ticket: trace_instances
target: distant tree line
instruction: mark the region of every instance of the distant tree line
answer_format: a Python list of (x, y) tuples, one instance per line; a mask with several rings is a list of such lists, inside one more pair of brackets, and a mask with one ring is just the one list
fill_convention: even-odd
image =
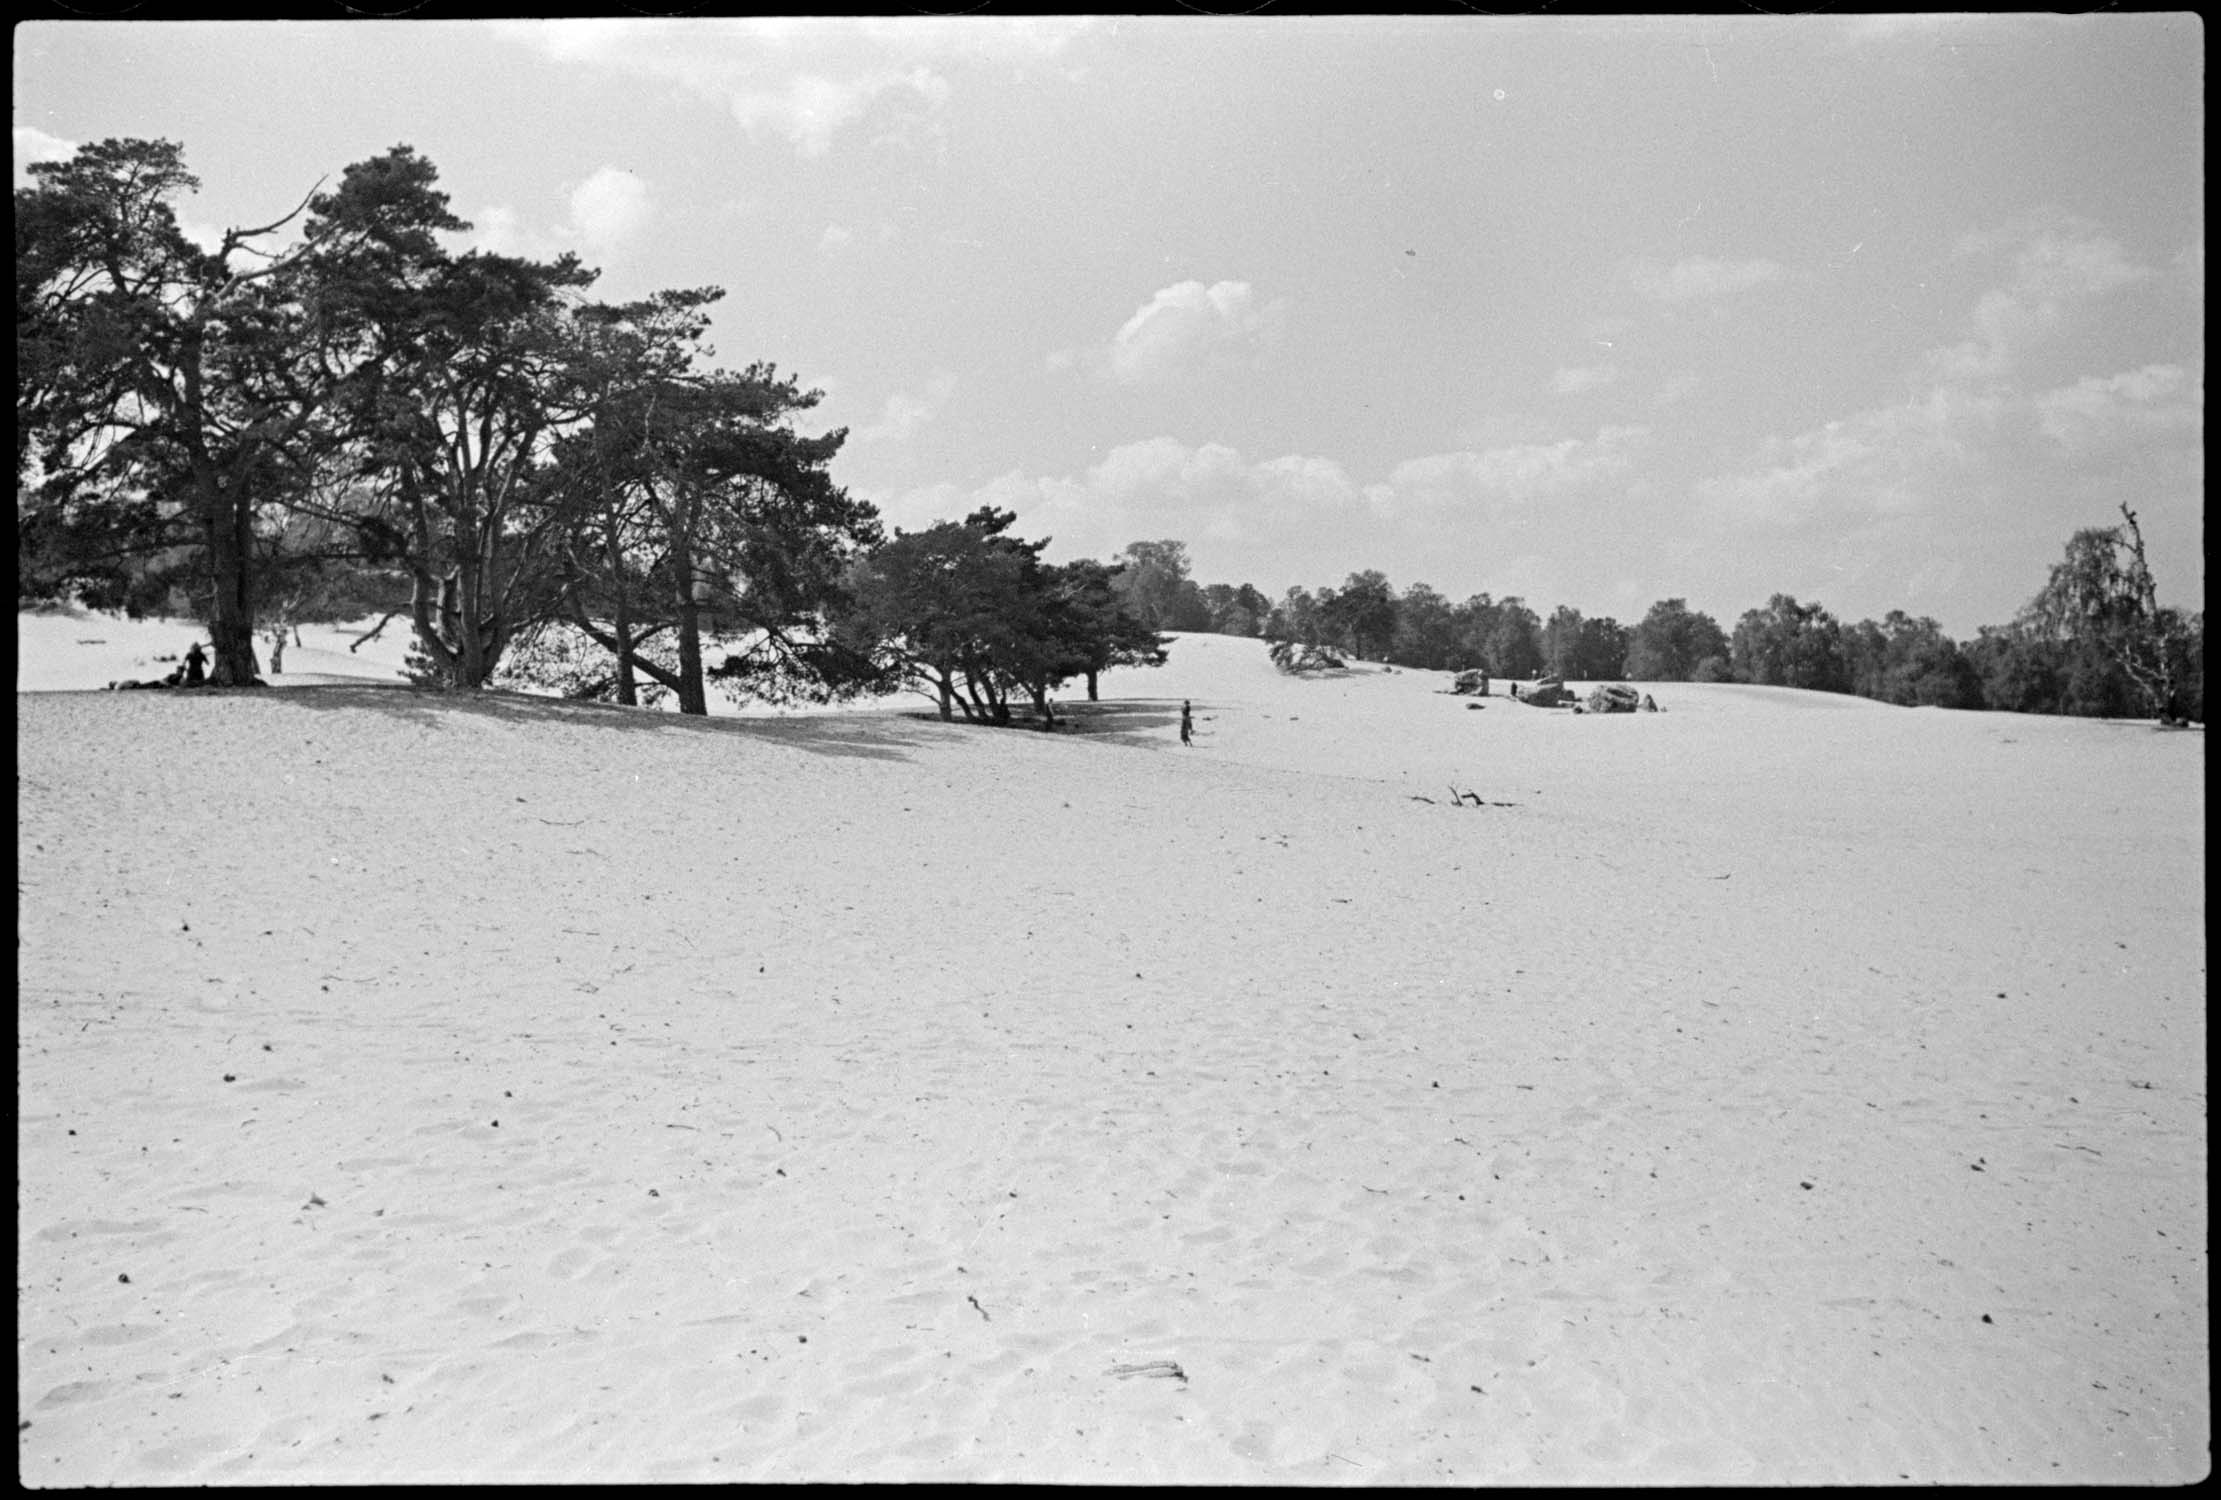
[(1291, 588), (1275, 603), (1250, 584), (1199, 586), (1189, 579), (1185, 548), (1176, 541), (1136, 542), (1124, 553), (1141, 619), (1159, 629), (1264, 637), (1407, 667), (1449, 670), (1477, 668), (1504, 679), (1551, 673), (1573, 680), (1737, 682), (1853, 694), (1901, 705), (2203, 721), (2203, 613), (2185, 614), (2158, 604), (2136, 515), (2124, 504), (2122, 525), (2077, 531), (2043, 587), (2008, 625), (1981, 628), (1973, 641), (1956, 642), (1932, 619), (1897, 612), (1845, 626), (1824, 607), (1780, 593), (1740, 616), (1731, 632), (1678, 597), (1657, 601), (1633, 627), (1560, 605), (1545, 621), (1517, 595), (1497, 600), (1483, 592), (1456, 604), (1421, 582), (1397, 591), (1379, 571), (1353, 572), (1339, 588)]

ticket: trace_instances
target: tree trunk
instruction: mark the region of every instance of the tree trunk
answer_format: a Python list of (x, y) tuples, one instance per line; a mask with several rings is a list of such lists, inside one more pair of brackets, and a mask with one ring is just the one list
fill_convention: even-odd
[(634, 668), (634, 654), (624, 620), (621, 615), (618, 622), (619, 640), (623, 643), (619, 652), (616, 679), (616, 702), (622, 706), (638, 706), (637, 678)]
[(211, 639), (212, 661), (208, 685), (223, 687), (253, 686), (258, 674), (253, 642), (254, 620), (251, 599), (251, 522), (237, 486), (228, 485), (205, 457), (194, 463), (214, 585), (211, 608), (207, 624)]
[(457, 658), (456, 686), (476, 691), (484, 686), (486, 671), (482, 639), (477, 628), (480, 590), (475, 568), (460, 564), (453, 578), (455, 586), (448, 596), (452, 603), (442, 611), (442, 621)]
[(415, 567), (411, 604), (411, 615), (416, 647), (450, 684), (455, 680), (457, 671), (455, 654), (440, 633), (435, 596), (445, 592), (445, 584), (439, 584), (421, 567)]
[(678, 610), (679, 713), (706, 717), (707, 710), (700, 637), (699, 608), (693, 601), (690, 589), (682, 592)]
[(670, 544), (668, 563), (676, 588), (676, 623), (679, 663), (677, 692), (679, 713), (686, 715), (707, 716), (707, 703), (701, 651), (701, 605), (695, 560), (686, 534), (677, 524), (669, 524)]
[[(2163, 725), (2175, 723), (2178, 686), (2165, 623), (2157, 602), (2156, 589), (2147, 561), (2136, 513), (2123, 501), (2119, 507), (2126, 521), (2133, 566), (2129, 571), (2137, 619), (2118, 649), (2118, 660)], [(2142, 659), (2148, 651), (2150, 660)]]
[(622, 557), (612, 527), (608, 549), (614, 585), (613, 616), (617, 648), (617, 703), (622, 706), (638, 706), (637, 678), (634, 666), (634, 644), (630, 628), (629, 591), (625, 586)]
[(971, 706), (966, 715), (976, 721), (995, 722), (991, 694), (983, 695), (979, 675), (966, 667), (964, 681), (964, 687)]

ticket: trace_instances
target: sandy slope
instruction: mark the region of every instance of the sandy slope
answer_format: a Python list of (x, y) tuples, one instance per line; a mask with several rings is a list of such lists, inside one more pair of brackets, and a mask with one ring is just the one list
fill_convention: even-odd
[[(987, 733), (887, 712), (701, 722), (502, 695), (466, 703), (363, 682), (266, 693), (19, 694), (19, 1465), (29, 1483), (476, 1479), (979, 1479), (1372, 1483), (2192, 1479), (2209, 1467), (2203, 734), (1894, 708), (1773, 691), (1673, 686), (1661, 715), (1602, 719), (1441, 696), (1437, 673), (1282, 679), (1253, 642), (1183, 637), (1164, 670), (1115, 674), (1081, 734)], [(1198, 746), (1176, 744), (1179, 697), (1196, 700)]]

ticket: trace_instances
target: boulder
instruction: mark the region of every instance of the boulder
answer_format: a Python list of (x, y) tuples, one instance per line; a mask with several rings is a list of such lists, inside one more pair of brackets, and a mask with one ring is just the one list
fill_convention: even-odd
[(1642, 694), (1624, 683), (1598, 686), (1589, 695), (1586, 706), (1590, 713), (1631, 713), (1639, 710)]

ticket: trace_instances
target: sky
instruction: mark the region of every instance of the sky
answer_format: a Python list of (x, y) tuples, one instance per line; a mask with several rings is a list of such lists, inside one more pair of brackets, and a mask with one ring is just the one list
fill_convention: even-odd
[(2075, 532), (2138, 511), (2163, 604), (2204, 609), (2204, 26), (2194, 13), (2069, 16), (1090, 18), (476, 22), (24, 23), (14, 31), (14, 172), (110, 136), (176, 140), (204, 186), (179, 212), (199, 236), (274, 219), (347, 166), (405, 142), (433, 161), (474, 246), (524, 255), (579, 251), (610, 301), (675, 287), (722, 286), (712, 341), (722, 363), (770, 362), (825, 394), (806, 425), (849, 429), (833, 474), (904, 530), (1000, 505), (1058, 561), (1167, 537), (1185, 542), (1198, 581), (1321, 588), (1368, 568), (1459, 600), (1481, 592), (1636, 622), (1654, 601), (1680, 597), (1725, 625), (1783, 592), (1852, 621), (1902, 609), (1963, 638), (2024, 606)]

